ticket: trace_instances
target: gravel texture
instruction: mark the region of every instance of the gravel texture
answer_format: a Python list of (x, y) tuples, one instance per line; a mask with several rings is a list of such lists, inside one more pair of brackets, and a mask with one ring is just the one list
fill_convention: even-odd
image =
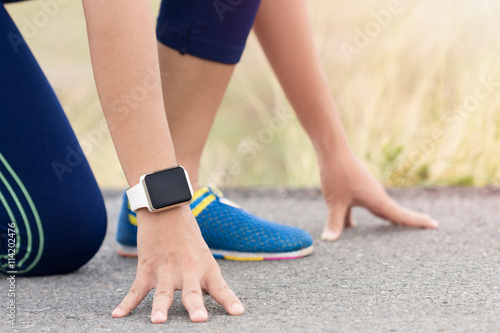
[[(190, 323), (177, 293), (167, 324), (153, 325), (149, 322), (152, 294), (128, 317), (114, 320), (110, 315), (112, 309), (126, 293), (134, 278), (137, 259), (119, 257), (115, 252), (114, 234), (121, 197), (119, 191), (105, 191), (109, 222), (108, 233), (104, 244), (94, 259), (75, 273), (62, 276), (17, 279), (17, 300), (19, 304), (17, 326), (11, 327), (5, 324), (5, 305), (0, 308), (1, 319), (0, 332), (296, 332), (500, 332), (500, 189), (492, 187), (479, 189), (446, 188), (390, 190), (391, 195), (404, 205), (433, 215), (442, 224), (439, 230), (420, 230), (392, 226), (360, 209), (355, 210), (354, 215), (357, 226), (344, 232), (340, 240), (332, 243), (320, 242), (319, 237), (326, 214), (326, 209), (318, 190), (255, 189), (226, 191), (226, 195), (250, 211), (267, 218), (307, 229), (315, 239), (315, 253), (308, 258), (277, 262), (242, 262), (218, 261), (229, 284), (246, 305), (246, 313), (239, 317), (229, 317), (220, 306), (207, 296), (206, 301), (210, 317), (208, 322), (199, 324)], [(1, 299), (7, 300), (6, 281), (0, 284)]]

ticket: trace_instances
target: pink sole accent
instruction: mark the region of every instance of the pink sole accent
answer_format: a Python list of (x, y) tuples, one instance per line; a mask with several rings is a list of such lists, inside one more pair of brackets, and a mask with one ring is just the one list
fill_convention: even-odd
[(121, 256), (131, 258), (136, 258), (139, 256), (136, 254), (131, 254), (123, 252), (119, 250), (117, 250), (117, 253)]
[(289, 257), (276, 257), (264, 258), (264, 260), (289, 260), (294, 259), (301, 258), (304, 256), (293, 256)]

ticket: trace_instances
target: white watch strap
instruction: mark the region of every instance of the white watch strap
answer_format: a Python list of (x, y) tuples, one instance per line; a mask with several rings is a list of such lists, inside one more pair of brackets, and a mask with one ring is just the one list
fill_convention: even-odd
[(147, 197), (146, 190), (143, 185), (142, 181), (139, 182), (139, 183), (131, 188), (126, 192), (127, 194), (131, 209), (134, 212), (140, 208), (141, 208), (145, 207), (149, 209), (149, 203)]

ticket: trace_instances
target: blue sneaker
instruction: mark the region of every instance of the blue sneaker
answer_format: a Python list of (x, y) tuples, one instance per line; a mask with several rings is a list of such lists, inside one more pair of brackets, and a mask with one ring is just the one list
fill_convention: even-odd
[[(225, 198), (218, 189), (211, 187), (205, 187), (195, 192), (190, 206), (202, 232), (204, 238), (215, 258), (243, 261), (282, 260), (299, 258), (313, 253), (313, 238), (305, 231), (295, 227), (283, 225), (265, 220), (247, 212), (231, 201)], [(137, 231), (137, 221), (136, 214), (131, 211), (125, 192), (119, 218), (116, 238), (119, 245), (118, 253), (123, 256), (137, 257), (136, 239)]]

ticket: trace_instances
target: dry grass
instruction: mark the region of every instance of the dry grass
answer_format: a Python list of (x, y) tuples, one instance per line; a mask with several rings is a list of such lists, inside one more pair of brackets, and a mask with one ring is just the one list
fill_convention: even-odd
[[(387, 185), (400, 186), (445, 184), (479, 185), (500, 183), (500, 111), (500, 25), (500, 3), (493, 0), (401, 1), (402, 13), (392, 15), (390, 22), (371, 38), (368, 46), (362, 47), (348, 60), (339, 46), (349, 44), (356, 47), (354, 40), (357, 29), (363, 30), (375, 22), (371, 12), (388, 8), (390, 1), (337, 0), (311, 0), (310, 5), (317, 45), (352, 146), (373, 172)], [(224, 179), (227, 185), (272, 185), (307, 186), (318, 185), (314, 152), (297, 121), (286, 122), (286, 130), (273, 134), (272, 140), (258, 141), (262, 148), (255, 157), (244, 153), (244, 144), (256, 139), (269, 124), (276, 110), (291, 111), (255, 39), (252, 35), (242, 62), (236, 72), (220, 111), (203, 158), (202, 178), (207, 182), (220, 180), (219, 176), (236, 164), (240, 168)], [(28, 41), (54, 87), (80, 139), (89, 141), (89, 133), (99, 127), (102, 117), (92, 77), (86, 41), (84, 21), (79, 1), (63, 6), (58, 14), (35, 36)], [(108, 134), (92, 145), (88, 158), (102, 187), (120, 187), (126, 185)], [(40, 9), (38, 2), (9, 5), (9, 10), (20, 25)], [(482, 80), (497, 82), (485, 89)], [(153, 1), (156, 9), (158, 1)]]

